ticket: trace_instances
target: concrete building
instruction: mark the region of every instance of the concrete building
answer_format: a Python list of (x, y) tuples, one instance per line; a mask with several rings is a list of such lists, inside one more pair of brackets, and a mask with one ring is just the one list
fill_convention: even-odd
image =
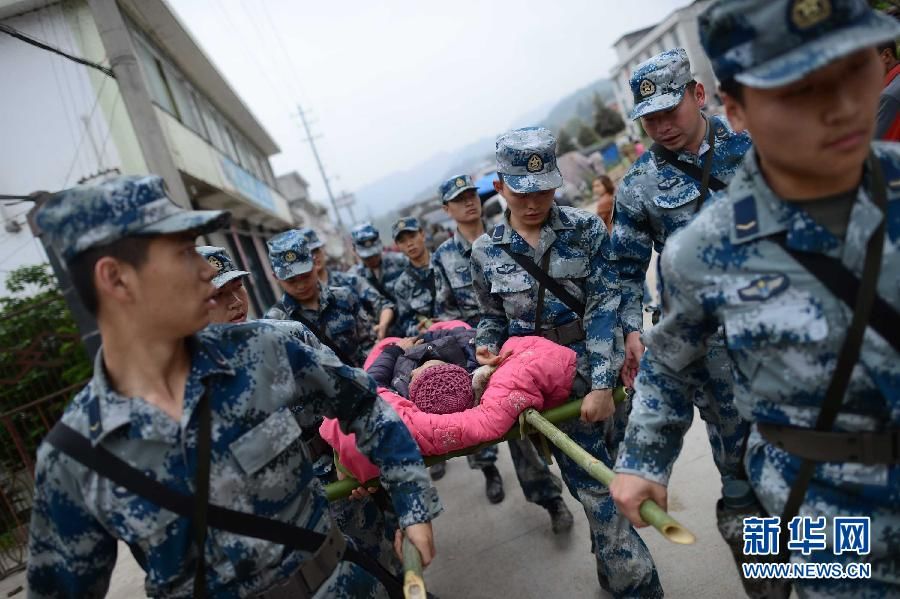
[[(37, 190), (57, 191), (84, 181), (115, 174), (158, 173), (164, 177), (174, 200), (182, 205), (208, 209), (229, 209), (234, 215), (230, 230), (208, 236), (207, 242), (228, 248), (242, 267), (252, 272), (251, 311), (258, 316), (275, 301), (278, 291), (269, 275), (265, 240), (274, 233), (295, 225), (295, 213), (278, 188), (268, 158), (280, 150), (164, 0), (0, 0), (0, 22), (75, 56), (112, 67), (115, 78), (0, 33), (0, 69), (7, 83), (0, 97), (0, 126), (6, 143), (0, 145), (0, 194), (27, 194)], [(0, 218), (15, 223), (0, 229), (0, 272), (19, 265), (47, 260), (23, 220), (28, 204), (5, 206)]]
[(690, 60), (695, 79), (703, 84), (707, 91), (707, 107), (712, 112), (719, 112), (722, 106), (716, 95), (717, 83), (712, 67), (704, 52), (700, 43), (697, 22), (698, 16), (713, 0), (696, 0), (690, 4), (673, 12), (655, 26), (628, 33), (617, 40), (613, 45), (617, 53), (618, 63), (610, 72), (618, 107), (627, 124), (629, 133), (636, 137), (639, 133), (638, 125), (629, 119), (629, 115), (634, 106), (633, 96), (629, 84), (631, 74), (637, 65), (655, 55), (672, 48), (681, 47), (685, 49)]

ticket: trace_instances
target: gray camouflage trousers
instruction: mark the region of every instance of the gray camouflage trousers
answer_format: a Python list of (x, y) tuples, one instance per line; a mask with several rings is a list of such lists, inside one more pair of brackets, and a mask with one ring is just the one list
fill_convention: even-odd
[[(559, 465), (564, 480), (571, 494), (582, 504), (590, 527), (593, 552), (596, 558), (597, 572), (600, 586), (616, 597), (655, 598), (664, 596), (656, 568), (648, 548), (627, 519), (618, 512), (606, 486), (597, 481), (555, 446), (550, 447)], [(615, 465), (607, 450), (605, 439), (609, 425), (572, 420), (560, 424), (558, 428), (580, 446), (611, 468)]]
[[(507, 441), (517, 478), (526, 500), (545, 507), (561, 498), (562, 484), (559, 478), (550, 471), (546, 462), (529, 439), (516, 439)], [(467, 456), (467, 461), (471, 469), (482, 469), (487, 466), (495, 464), (498, 452), (498, 445), (494, 445)]]
[(706, 425), (709, 440), (714, 460), (723, 482), (729, 479), (745, 478), (743, 462), (744, 440), (751, 425), (739, 415), (734, 401), (731, 365), (722, 335), (718, 335), (711, 340), (707, 356), (705, 373), (701, 374), (696, 382), (697, 388), (692, 399)]

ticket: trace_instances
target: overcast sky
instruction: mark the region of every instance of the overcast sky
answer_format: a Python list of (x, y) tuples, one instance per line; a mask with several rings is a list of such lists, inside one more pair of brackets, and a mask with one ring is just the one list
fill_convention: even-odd
[(304, 0), (168, 0), (184, 23), (282, 149), (272, 162), (277, 175), (296, 169), (310, 182), (314, 199), (325, 199), (325, 191), (295, 111), (299, 101), (314, 119), (313, 131), (321, 136), (320, 151), (336, 192), (350, 191), (394, 171), (406, 169), (441, 150), (451, 150), (504, 129), (516, 119), (556, 100), (597, 79), (608, 76), (617, 59), (611, 44), (623, 34), (658, 22), (691, 0), (457, 0), (449, 3), (429, 0), (342, 1)]

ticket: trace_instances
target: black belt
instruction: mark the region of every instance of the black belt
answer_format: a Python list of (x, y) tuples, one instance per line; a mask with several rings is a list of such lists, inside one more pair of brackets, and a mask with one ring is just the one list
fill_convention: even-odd
[(582, 341), (586, 337), (582, 321), (578, 319), (551, 329), (545, 329), (541, 331), (532, 333), (544, 338), (560, 345), (567, 346)]
[(852, 462), (870, 465), (879, 464), (900, 464), (900, 430), (877, 432), (842, 432), (822, 431), (765, 423), (757, 423), (757, 428), (765, 440), (791, 454), (815, 462)]
[(337, 525), (333, 522), (325, 540), (311, 557), (304, 561), (300, 565), (291, 575), (277, 583), (265, 591), (256, 595), (257, 599), (311, 599), (325, 581), (330, 577), (343, 557), (346, 549), (346, 540)]

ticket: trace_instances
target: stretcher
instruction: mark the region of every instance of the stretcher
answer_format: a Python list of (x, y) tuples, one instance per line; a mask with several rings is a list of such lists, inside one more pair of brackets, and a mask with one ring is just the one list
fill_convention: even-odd
[[(592, 477), (608, 487), (615, 473), (598, 459), (579, 446), (555, 425), (580, 417), (581, 401), (577, 400), (542, 412), (531, 409), (524, 411), (520, 417), (520, 423), (498, 439), (461, 450), (437, 456), (426, 456), (424, 460), (427, 466), (477, 452), (486, 447), (515, 438), (523, 438), (527, 435), (538, 434), (547, 454), (546, 443), (552, 443), (588, 473)], [(694, 544), (696, 536), (649, 498), (641, 503), (639, 510), (642, 519), (657, 530), (669, 541), (678, 544)], [(420, 556), (414, 546), (404, 536), (403, 547), (404, 579), (404, 592), (407, 599), (424, 599), (426, 595)], [(378, 487), (380, 483), (378, 477), (362, 483), (354, 478), (349, 477), (325, 486), (325, 493), (330, 502), (348, 497), (356, 487)], [(614, 400), (618, 403), (628, 398), (623, 387), (618, 387), (614, 393)]]

